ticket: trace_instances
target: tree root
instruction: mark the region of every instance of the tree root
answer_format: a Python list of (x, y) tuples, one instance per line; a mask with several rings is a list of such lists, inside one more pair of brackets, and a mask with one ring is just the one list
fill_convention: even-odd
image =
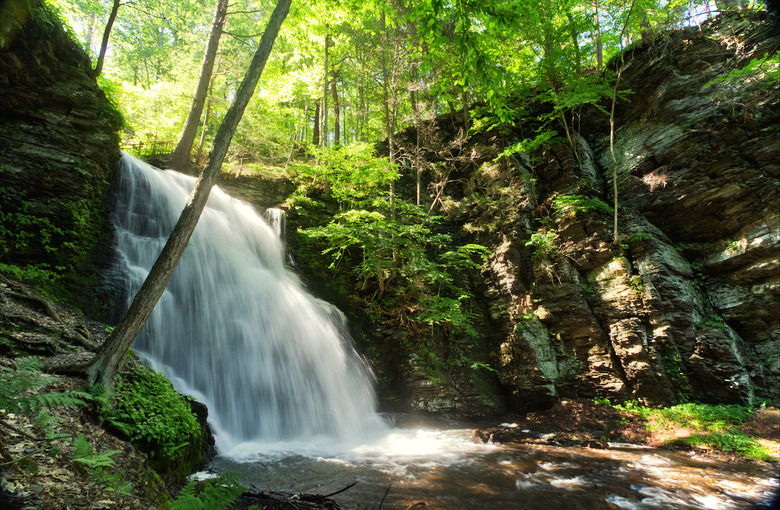
[(22, 292), (9, 292), (8, 295), (15, 298), (30, 301), (42, 307), (48, 316), (59, 323), (63, 322), (50, 302), (47, 300), (31, 294), (26, 290), (22, 288)]
[(80, 351), (77, 352), (62, 354), (49, 357), (42, 360), (43, 368), (46, 372), (54, 374), (81, 375), (85, 375), (87, 369), (91, 364), (95, 356), (93, 352)]

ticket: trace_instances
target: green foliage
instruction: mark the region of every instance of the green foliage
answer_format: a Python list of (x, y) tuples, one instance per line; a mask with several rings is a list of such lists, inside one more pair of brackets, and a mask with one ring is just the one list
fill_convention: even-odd
[(0, 272), (4, 273), (12, 277), (32, 284), (38, 286), (44, 286), (55, 282), (62, 277), (61, 273), (50, 270), (48, 264), (40, 264), (19, 266), (0, 263)]
[[(356, 291), (377, 321), (383, 316), (392, 316), (409, 324), (414, 337), (437, 335), (450, 338), (447, 342), (426, 343), (418, 337), (416, 345), (420, 358), (432, 372), (442, 373), (444, 364), (452, 362), (465, 366), (465, 350), (459, 341), (475, 335), (472, 297), (461, 282), (464, 274), (479, 270), (490, 251), (483, 246), (471, 243), (460, 245), (454, 244), (450, 235), (437, 233), (443, 218), (429, 215), (420, 207), (389, 195), (389, 183), (397, 177), (397, 170), (388, 166), (385, 159), (372, 157), (364, 145), (353, 149), (345, 146), (338, 150), (316, 150), (322, 165), (312, 165), (297, 173), (302, 185), (293, 201), (296, 211), (314, 225), (299, 230), (305, 248), (316, 265), (322, 254), (327, 257), (330, 278), (336, 281), (345, 276), (356, 280)], [(326, 216), (325, 198), (335, 202), (339, 212)], [(308, 194), (321, 196), (322, 200), (309, 198)]]
[(119, 452), (119, 450), (105, 450), (99, 453), (96, 453), (93, 445), (89, 442), (84, 434), (80, 434), (74, 441), (72, 447), (72, 460), (89, 468), (106, 467), (112, 467), (115, 463), (111, 457)]
[(716, 315), (712, 315), (705, 318), (696, 324), (700, 327), (713, 327), (718, 328), (724, 331), (728, 331), (728, 326), (725, 320), (721, 317)]
[(648, 240), (652, 239), (652, 234), (644, 232), (636, 232), (638, 233), (633, 233), (627, 236), (619, 236), (616, 242), (620, 245), (619, 246), (625, 250), (629, 249), (631, 244)]
[(693, 428), (697, 430), (722, 431), (729, 427), (741, 425), (753, 416), (753, 408), (732, 404), (725, 404), (713, 405), (693, 403), (686, 403), (659, 410), (660, 415), (676, 424)]
[(543, 146), (550, 143), (558, 136), (556, 131), (549, 129), (541, 129), (536, 131), (537, 135), (532, 138), (527, 138), (517, 142), (505, 148), (495, 159), (496, 162), (504, 158), (508, 158), (516, 154), (532, 154)]
[(581, 288), (582, 294), (585, 299), (588, 299), (594, 295), (595, 291), (593, 287), (593, 286), (586, 282), (587, 283), (582, 283)]
[(777, 460), (772, 455), (770, 450), (757, 442), (756, 440), (738, 432), (732, 431), (728, 432), (717, 432), (706, 434), (694, 434), (679, 441), (689, 445), (710, 446), (722, 451), (729, 452), (751, 459), (763, 461), (773, 461)]
[(344, 209), (363, 206), (377, 196), (377, 189), (386, 189), (390, 182), (397, 180), (399, 175), (396, 165), (391, 165), (387, 158), (374, 156), (374, 147), (367, 143), (356, 143), (336, 148), (310, 146), (309, 149), (320, 163), (319, 165), (300, 165), (298, 179), (305, 182), (309, 178), (312, 186), (323, 186), (340, 205)]
[(25, 357), (14, 360), (12, 368), (0, 366), (0, 408), (7, 412), (29, 414), (45, 408), (52, 408), (60, 406), (83, 406), (93, 399), (88, 393), (74, 391), (45, 393), (39, 392), (53, 381), (53, 377), (41, 374), (42, 364), (34, 357)]
[(537, 232), (529, 232), (530, 236), (529, 240), (524, 243), (525, 246), (534, 247), (533, 255), (540, 258), (552, 257), (558, 254), (560, 249), (557, 232), (553, 229), (541, 230)]
[(72, 461), (76, 463), (84, 469), (96, 480), (105, 486), (106, 490), (120, 494), (127, 495), (133, 495), (133, 489), (132, 484), (123, 480), (124, 477), (121, 471), (111, 473), (110, 468), (115, 467), (115, 462), (111, 457), (121, 452), (118, 450), (104, 450), (96, 453), (94, 446), (89, 441), (84, 434), (80, 434), (74, 441), (71, 447), (71, 455)]
[(632, 289), (633, 290), (639, 293), (643, 292), (644, 288), (644, 283), (643, 285), (642, 277), (638, 275), (630, 276), (629, 283)]
[(235, 503), (245, 490), (238, 482), (238, 475), (234, 473), (226, 473), (218, 478), (206, 481), (198, 487), (195, 481), (190, 481), (181, 491), (177, 498), (172, 503), (168, 510), (211, 510), (228, 508)]
[(0, 202), (0, 253), (5, 254), (11, 251), (23, 251), (32, 247), (41, 248), (47, 253), (51, 253), (57, 250), (58, 246), (54, 241), (64, 234), (62, 230), (54, 225), (49, 218), (36, 214), (32, 209), (32, 204), (24, 199), (24, 195), (20, 196), (21, 200), (12, 202), (10, 195), (4, 188), (0, 188), (1, 197)]
[(590, 198), (580, 195), (560, 195), (555, 198), (553, 204), (553, 209), (557, 211), (569, 211), (571, 215), (581, 212), (585, 213), (594, 212), (609, 215), (614, 214), (614, 209), (603, 201), (597, 198)]
[(677, 350), (671, 346), (667, 345), (662, 345), (659, 350), (661, 355), (660, 359), (666, 373), (669, 376), (673, 383), (680, 383), (684, 380), (686, 373), (685, 367), (683, 363), (682, 358)]
[(109, 423), (125, 434), (132, 440), (150, 448), (153, 456), (158, 455), (165, 460), (175, 460), (180, 458), (183, 453), (182, 448), (199, 439), (201, 431), (198, 423), (188, 404), (164, 376), (139, 365), (130, 372), (118, 375), (116, 383), (116, 400), (114, 409), (108, 411), (106, 418)]
[(717, 77), (705, 84), (702, 88), (707, 88), (720, 83), (729, 82), (744, 82), (752, 80), (764, 80), (766, 89), (780, 82), (780, 52), (775, 52), (774, 54), (766, 55), (752, 59), (748, 64), (741, 68), (737, 68), (732, 70), (728, 73)]
[[(681, 427), (697, 431), (688, 437), (670, 440), (670, 444), (681, 443), (691, 445), (708, 445), (723, 451), (730, 452), (749, 458), (760, 460), (772, 460), (770, 452), (756, 441), (733, 429), (748, 421), (753, 415), (753, 408), (739, 405), (685, 403), (667, 408), (657, 409), (646, 407), (634, 401), (629, 401), (613, 407), (638, 415), (646, 422), (649, 429), (655, 429), (669, 427)], [(609, 404), (608, 400), (602, 403)]]

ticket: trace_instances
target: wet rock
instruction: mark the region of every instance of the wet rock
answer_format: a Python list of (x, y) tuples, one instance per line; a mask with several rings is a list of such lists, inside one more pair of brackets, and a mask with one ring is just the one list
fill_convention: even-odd
[(631, 398), (654, 404), (671, 404), (684, 397), (716, 402), (753, 402), (760, 398), (780, 399), (780, 238), (780, 197), (776, 194), (780, 180), (780, 96), (777, 84), (758, 75), (755, 80), (711, 82), (778, 43), (760, 14), (746, 17), (733, 15), (717, 18), (702, 29), (684, 29), (636, 48), (626, 56), (623, 84), (634, 91), (631, 100), (617, 105), (615, 148), (619, 159), (618, 174), (621, 239), (612, 243), (610, 217), (596, 211), (551, 207), (556, 196), (574, 194), (612, 204), (608, 119), (594, 110), (586, 115), (588, 128), (575, 156), (567, 142), (549, 147), (538, 169), (537, 204), (525, 224), (557, 233), (558, 251), (543, 256), (523, 248), (529, 233), (506, 228), (487, 269), (490, 312), (499, 378), (515, 398), (513, 406), (570, 396), (606, 396), (619, 400)]

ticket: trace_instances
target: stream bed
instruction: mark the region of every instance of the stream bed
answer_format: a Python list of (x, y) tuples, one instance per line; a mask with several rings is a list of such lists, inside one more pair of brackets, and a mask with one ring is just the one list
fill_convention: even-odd
[(352, 446), (332, 444), (324, 449), (305, 444), (243, 444), (212, 462), (212, 470), (240, 472), (242, 484), (265, 490), (330, 494), (358, 481), (356, 486), (332, 498), (346, 508), (383, 510), (404, 509), (417, 502), (425, 502), (428, 509), (712, 509), (771, 508), (772, 496), (779, 480), (769, 466), (759, 464), (733, 463), (633, 445), (610, 444), (610, 449), (522, 444), (480, 445), (471, 442), (471, 431), (466, 429), (394, 429), (370, 441)]

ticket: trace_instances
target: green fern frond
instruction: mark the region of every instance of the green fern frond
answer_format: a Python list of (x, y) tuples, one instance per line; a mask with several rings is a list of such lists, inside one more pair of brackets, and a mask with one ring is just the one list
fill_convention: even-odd
[(52, 382), (55, 378), (41, 373), (42, 365), (40, 361), (33, 357), (25, 357), (14, 360), (13, 368), (5, 367), (0, 367), (0, 408), (7, 412), (29, 414), (45, 409), (61, 406), (83, 406), (94, 399), (89, 393), (74, 391), (40, 393), (29, 395), (25, 394), (39, 390)]
[(95, 453), (94, 447), (88, 440), (84, 434), (80, 434), (74, 441), (72, 447), (73, 457), (73, 461), (84, 465), (90, 468), (107, 467), (112, 467), (115, 463), (111, 457), (119, 452), (119, 450), (106, 450), (99, 453)]
[(72, 449), (74, 458), (83, 458), (94, 454), (94, 447), (89, 442), (84, 434), (80, 434), (74, 441), (72, 445)]
[(199, 492), (196, 488), (194, 481), (190, 481), (182, 490), (177, 498), (169, 508), (172, 510), (210, 510), (218, 508), (229, 508), (241, 495), (246, 490), (237, 481), (237, 474), (233, 473), (228, 473), (217, 479), (207, 481), (201, 488)]

